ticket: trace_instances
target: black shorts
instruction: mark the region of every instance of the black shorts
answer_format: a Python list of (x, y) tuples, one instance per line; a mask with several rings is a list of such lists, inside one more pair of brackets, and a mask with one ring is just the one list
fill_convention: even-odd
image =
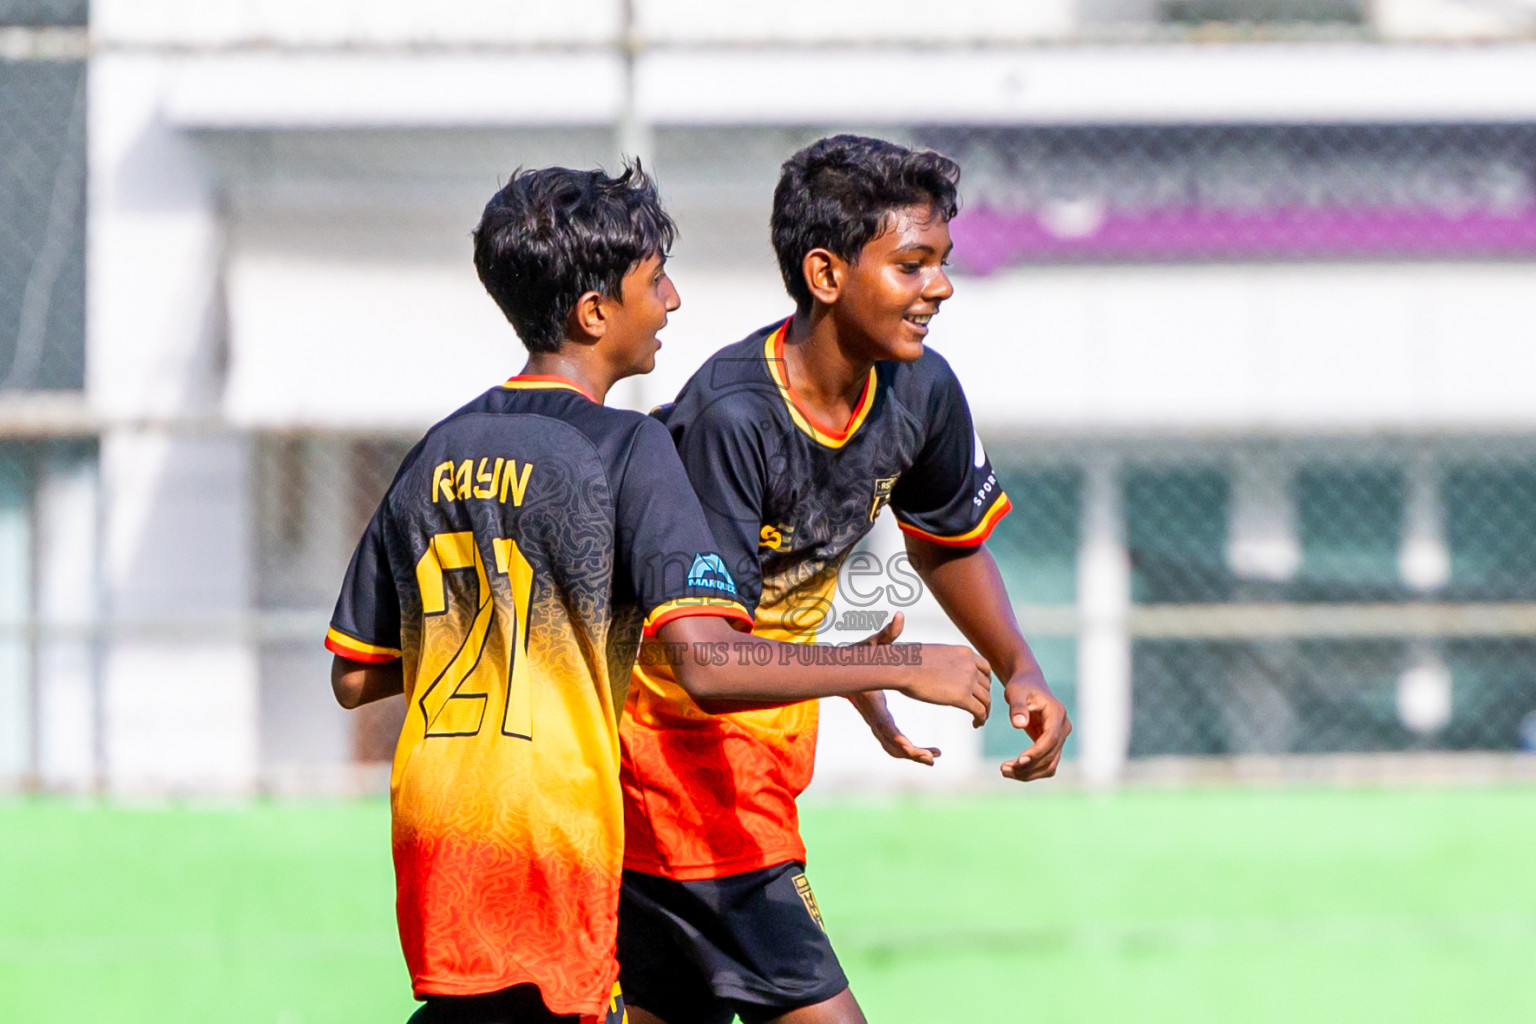
[(467, 996), (428, 996), (421, 1007), (409, 1018), (408, 1024), (590, 1024), (622, 1024), (626, 1020), (623, 997), (616, 990), (608, 1006), (606, 1014), (600, 1017), (554, 1014), (545, 1005), (537, 987), (531, 984), (524, 984), (491, 993)]
[(671, 1024), (729, 1024), (733, 1014), (752, 1024), (832, 998), (849, 986), (826, 934), (802, 864), (793, 862), (710, 880), (681, 881), (625, 870), (620, 903), (618, 948), (623, 989), (630, 1005), (648, 1010)]

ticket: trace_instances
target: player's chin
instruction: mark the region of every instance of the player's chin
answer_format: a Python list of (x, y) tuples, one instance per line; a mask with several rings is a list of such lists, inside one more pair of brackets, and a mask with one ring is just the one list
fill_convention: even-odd
[(650, 350), (638, 359), (636, 373), (643, 374), (651, 372), (656, 367), (657, 355), (662, 346), (661, 342), (653, 338)]
[(926, 332), (920, 334), (914, 331), (904, 321), (903, 328), (896, 335), (887, 339), (883, 347), (885, 351), (881, 358), (885, 360), (908, 363), (916, 361), (923, 355), (924, 349), (923, 338)]

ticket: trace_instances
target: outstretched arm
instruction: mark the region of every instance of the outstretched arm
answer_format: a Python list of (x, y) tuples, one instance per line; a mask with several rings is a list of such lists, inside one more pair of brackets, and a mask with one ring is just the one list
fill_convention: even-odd
[[(672, 667), (678, 682), (706, 712), (717, 714), (754, 708), (771, 707), (820, 697), (849, 695), (868, 690), (892, 688), (917, 700), (959, 708), (970, 713), (976, 726), (984, 723), (990, 708), (990, 666), (967, 647), (935, 644), (901, 645), (910, 653), (895, 663), (860, 655), (855, 648), (783, 643), (734, 631), (723, 618), (708, 614), (675, 618), (661, 625), (657, 635), (669, 648), (682, 652)], [(728, 652), (726, 657), (713, 658), (697, 654), (714, 650)]]
[(965, 548), (948, 547), (908, 534), (905, 545), (915, 567), (950, 619), (992, 665), (1003, 682), (1011, 723), (1031, 737), (1033, 744), (1019, 756), (1001, 765), (1002, 775), (1022, 782), (1054, 775), (1061, 757), (1063, 746), (1072, 728), (1064, 706), (1052, 693), (1033, 654), (1020, 631), (996, 563), (984, 545)]

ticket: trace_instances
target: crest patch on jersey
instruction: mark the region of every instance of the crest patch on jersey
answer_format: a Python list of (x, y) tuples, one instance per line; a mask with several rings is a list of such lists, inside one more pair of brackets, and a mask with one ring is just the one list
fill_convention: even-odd
[(718, 555), (711, 553), (701, 553), (696, 556), (690, 568), (688, 578), (688, 586), (719, 590), (735, 595), (737, 591), (733, 578)]
[(874, 521), (883, 507), (889, 503), (894, 486), (898, 478), (893, 476), (884, 478), (879, 478), (875, 480), (869, 520)]

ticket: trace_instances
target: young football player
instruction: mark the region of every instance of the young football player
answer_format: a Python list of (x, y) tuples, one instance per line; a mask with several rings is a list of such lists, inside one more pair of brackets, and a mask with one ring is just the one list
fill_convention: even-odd
[(680, 301), (663, 265), (675, 229), (638, 164), (618, 176), (559, 168), (520, 172), (488, 204), (474, 236), (479, 277), (530, 351), (526, 368), (435, 425), (407, 456), (353, 555), (327, 636), (335, 697), (348, 708), (403, 691), (409, 703), (390, 778), (398, 927), (422, 1022), (620, 1021), (615, 935), (623, 837), (617, 723), (641, 634), (660, 638), (680, 684), (702, 708), (739, 708), (890, 685), (917, 698), (964, 707), (980, 720), (987, 714), (985, 666), (965, 647), (911, 646), (867, 664), (822, 664), (810, 672), (729, 625), (751, 626), (664, 427), (640, 414), (605, 408), (602, 398), (617, 380), (653, 368), (659, 330)]
[[(656, 416), (667, 426), (758, 635), (809, 643), (830, 606), (839, 566), (887, 505), (893, 509), (915, 568), (951, 619), (1000, 674), (1013, 724), (1035, 739), (1029, 749), (1001, 766), (1004, 777), (1026, 781), (1054, 774), (1070, 724), (1020, 632), (994, 561), (982, 543), (1009, 507), (975, 432), (964, 394), (945, 360), (923, 346), (929, 322), (953, 291), (945, 271), (959, 170), (948, 158), (870, 138), (839, 136), (822, 140), (786, 161), (773, 199), (772, 240), (795, 313), (714, 354)], [(663, 666), (639, 665), (621, 727), (627, 834), (619, 939), (623, 986), (638, 1024), (727, 1024), (735, 1013), (747, 1024), (773, 1020), (805, 1024), (864, 1021), (824, 932), (806, 877), (795, 800), (811, 779), (817, 728), (816, 702), (715, 717), (704, 712)], [(880, 694), (854, 700), (888, 752), (930, 764), (936, 752), (915, 746), (897, 730)]]

